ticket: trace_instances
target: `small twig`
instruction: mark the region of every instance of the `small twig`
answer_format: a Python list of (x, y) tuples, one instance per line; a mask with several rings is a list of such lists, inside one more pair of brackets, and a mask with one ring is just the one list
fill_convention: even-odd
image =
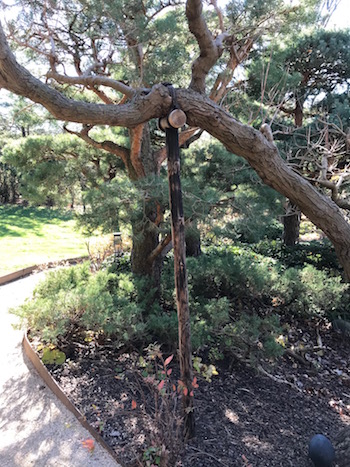
[(288, 381), (283, 378), (279, 378), (269, 373), (265, 370), (263, 369), (261, 365), (258, 365), (258, 371), (259, 371), (265, 376), (266, 376), (271, 379), (275, 382), (282, 384), (286, 384), (294, 389), (295, 389), (300, 392), (302, 392), (302, 390), (292, 383)]

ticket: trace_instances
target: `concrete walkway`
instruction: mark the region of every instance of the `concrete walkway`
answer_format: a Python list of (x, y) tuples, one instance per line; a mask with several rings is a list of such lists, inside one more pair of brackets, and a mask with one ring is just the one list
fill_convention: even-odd
[(44, 384), (27, 358), (23, 353), (21, 344), (23, 332), (14, 330), (11, 325), (17, 319), (8, 313), (8, 309), (22, 303), (26, 297), (30, 296), (33, 289), (45, 273), (40, 273), (0, 287), (0, 467), (121, 467), (101, 446), (96, 443), (92, 454), (84, 447), (81, 441), (91, 439), (90, 435)]

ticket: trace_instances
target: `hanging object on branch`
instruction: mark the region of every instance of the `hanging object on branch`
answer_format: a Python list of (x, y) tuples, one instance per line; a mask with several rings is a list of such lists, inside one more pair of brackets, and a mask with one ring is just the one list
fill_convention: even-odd
[(172, 106), (170, 111), (168, 115), (159, 119), (158, 122), (158, 126), (163, 132), (170, 128), (177, 129), (183, 127), (186, 123), (186, 114), (179, 107), (177, 101), (176, 92), (173, 86), (169, 83), (164, 83), (164, 85), (168, 87), (169, 92), (172, 98)]
[(171, 128), (177, 129), (183, 127), (186, 123), (186, 114), (180, 109), (173, 109), (167, 117), (162, 117), (164, 118), (159, 119), (159, 128), (164, 131), (166, 131), (166, 129)]
[(184, 438), (187, 440), (193, 438), (195, 434), (195, 425), (193, 391), (192, 385), (193, 381), (190, 317), (188, 299), (188, 290), (186, 264), (185, 229), (180, 173), (180, 153), (178, 131), (186, 122), (186, 114), (177, 106), (176, 92), (172, 85), (167, 84), (172, 100), (172, 107), (168, 116), (161, 118), (158, 123), (160, 129), (166, 132), (166, 138), (168, 171), (169, 193), (171, 212), (172, 235), (174, 254), (174, 263), (176, 298), (177, 305), (180, 370), (182, 389), (182, 398), (184, 413)]

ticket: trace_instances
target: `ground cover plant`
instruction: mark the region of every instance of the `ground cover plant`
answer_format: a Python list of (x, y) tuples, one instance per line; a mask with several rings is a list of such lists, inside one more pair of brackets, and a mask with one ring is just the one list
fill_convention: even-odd
[(0, 210), (0, 276), (32, 265), (87, 255), (86, 242), (83, 235), (75, 229), (75, 221), (71, 213), (42, 207), (27, 207), (16, 205), (1, 205)]
[[(181, 385), (176, 354), (177, 324), (174, 297), (172, 257), (165, 262), (162, 278), (161, 296), (155, 301), (155, 293), (143, 279), (132, 274), (128, 255), (105, 261), (97, 272), (91, 272), (89, 263), (53, 271), (35, 291), (33, 301), (29, 301), (14, 311), (28, 325), (33, 343), (55, 377), (87, 417), (113, 447), (124, 465), (196, 465), (200, 466), (225, 465), (283, 465), (284, 448), (294, 465), (307, 466), (305, 450), (311, 427), (331, 435), (340, 429), (343, 423), (349, 423), (350, 404), (342, 393), (350, 383), (350, 374), (346, 357), (350, 344), (347, 334), (338, 334), (331, 324), (335, 318), (350, 320), (349, 286), (343, 282), (338, 272), (319, 269), (310, 263), (288, 268), (282, 260), (256, 253), (257, 245), (242, 245), (227, 247), (210, 247), (200, 257), (188, 259), (189, 286), (195, 378), (193, 388), (196, 400), (197, 438), (184, 448), (181, 437), (181, 412), (176, 412), (180, 406)], [(284, 447), (277, 446), (275, 438), (280, 431), (288, 430), (295, 435), (283, 439)], [(164, 424), (171, 417), (171, 431), (165, 435)], [(288, 392), (288, 401), (279, 397), (280, 391)], [(271, 413), (279, 414), (271, 427)], [(316, 263), (318, 252), (312, 251)]]

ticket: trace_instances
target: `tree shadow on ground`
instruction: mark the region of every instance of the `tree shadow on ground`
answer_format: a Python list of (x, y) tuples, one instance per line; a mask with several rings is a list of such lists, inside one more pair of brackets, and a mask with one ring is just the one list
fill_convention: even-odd
[(22, 355), (30, 371), (12, 378), (3, 385), (0, 409), (0, 466), (16, 466), (25, 467), (35, 465), (35, 467), (77, 467), (91, 465), (98, 466), (97, 460), (86, 461), (91, 456), (82, 445), (81, 426), (74, 416), (65, 409), (36, 375), (35, 371), (25, 355)]
[[(180, 451), (181, 467), (311, 467), (311, 462), (308, 458), (308, 442), (315, 433), (323, 433), (333, 440), (336, 434), (350, 422), (350, 416), (342, 417), (330, 406), (330, 393), (307, 394), (285, 384), (279, 383), (237, 363), (232, 372), (219, 369), (219, 376), (207, 382), (200, 378), (199, 387), (195, 391), (196, 437)], [(151, 439), (147, 433), (153, 423), (146, 425), (141, 409), (131, 410), (131, 400), (135, 398), (138, 406), (143, 405), (150, 408), (154, 407), (154, 400), (145, 393), (140, 398), (135, 388), (133, 373), (133, 365), (130, 356), (125, 360), (125, 372), (121, 360), (117, 361), (112, 357), (85, 355), (83, 359), (77, 361), (70, 368), (69, 374), (59, 378), (60, 384), (79, 409), (85, 414), (89, 422), (97, 427), (102, 424), (104, 437), (125, 465), (134, 466), (129, 454), (139, 452), (143, 443), (142, 438)], [(124, 378), (117, 378), (115, 369), (116, 365), (122, 369)], [(155, 425), (152, 429), (154, 433), (160, 428), (154, 418)], [(179, 370), (175, 368), (173, 373), (175, 380)], [(174, 439), (167, 439), (166, 442), (175, 443)]]
[(68, 212), (63, 212), (53, 209), (44, 208), (26, 207), (14, 205), (0, 206), (0, 237), (5, 236), (24, 237), (30, 233), (38, 236), (42, 235), (42, 229), (44, 225), (49, 223), (54, 225), (58, 225), (65, 221), (72, 220), (72, 215)]

